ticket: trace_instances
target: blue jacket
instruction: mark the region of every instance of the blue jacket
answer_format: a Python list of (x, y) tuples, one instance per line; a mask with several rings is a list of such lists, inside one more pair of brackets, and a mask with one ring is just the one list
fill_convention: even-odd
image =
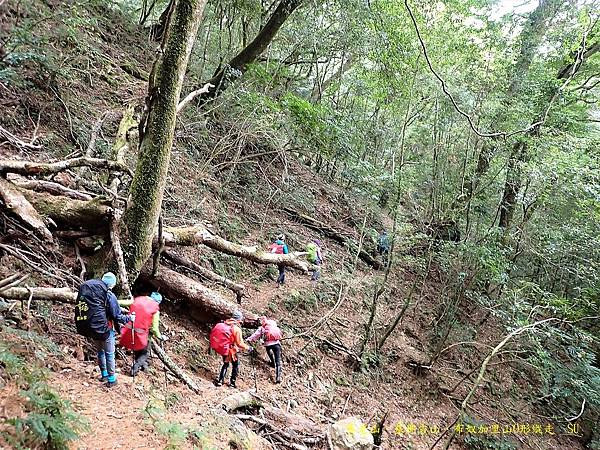
[(283, 245), (283, 254), (288, 254), (289, 252), (287, 245), (284, 241), (280, 240), (276, 240), (275, 243), (275, 244), (279, 245)]

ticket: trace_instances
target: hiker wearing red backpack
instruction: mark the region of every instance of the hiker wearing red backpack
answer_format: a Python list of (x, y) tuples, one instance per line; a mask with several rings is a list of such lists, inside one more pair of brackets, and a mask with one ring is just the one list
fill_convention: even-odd
[[(287, 245), (285, 242), (285, 235), (280, 234), (275, 241), (269, 248), (270, 253), (279, 254), (288, 254), (289, 252)], [(284, 283), (285, 279), (285, 266), (281, 264), (278, 264), (278, 268), (279, 274), (277, 281), (277, 287), (280, 287)]]
[(232, 369), (229, 387), (236, 388), (236, 381), (239, 369), (239, 360), (236, 354), (242, 350), (249, 350), (250, 347), (244, 342), (240, 325), (243, 320), (243, 316), (240, 311), (235, 311), (231, 318), (214, 326), (210, 334), (210, 347), (223, 357), (223, 364), (220, 371), (216, 386), (222, 386), (230, 363), (232, 364)]
[(131, 376), (135, 376), (140, 370), (148, 370), (149, 344), (149, 335), (151, 334), (161, 341), (166, 340), (166, 336), (161, 335), (159, 328), (160, 318), (159, 306), (162, 300), (161, 294), (157, 292), (153, 292), (148, 296), (137, 296), (131, 301), (122, 301), (118, 304), (122, 306), (129, 306), (130, 313), (135, 316), (135, 322), (130, 322), (122, 328), (120, 341), (120, 345), (134, 351), (134, 362), (130, 372)]
[(246, 340), (249, 342), (254, 342), (262, 338), (270, 362), (270, 366), (275, 368), (275, 383), (281, 383), (281, 347), (280, 340), (282, 337), (282, 333), (275, 320), (263, 316), (259, 318), (261, 326)]

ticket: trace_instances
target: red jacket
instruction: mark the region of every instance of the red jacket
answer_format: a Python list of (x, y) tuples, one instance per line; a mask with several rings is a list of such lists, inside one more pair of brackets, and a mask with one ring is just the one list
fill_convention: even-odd
[[(147, 347), (150, 327), (151, 327), (154, 314), (159, 311), (159, 307), (158, 303), (148, 296), (139, 296), (134, 299), (134, 303), (130, 307), (130, 313), (135, 312), (135, 323), (130, 322), (122, 328), (122, 332), (120, 340), (120, 344), (126, 348), (133, 350), (141, 350)], [(135, 326), (133, 336), (132, 333), (132, 325)]]

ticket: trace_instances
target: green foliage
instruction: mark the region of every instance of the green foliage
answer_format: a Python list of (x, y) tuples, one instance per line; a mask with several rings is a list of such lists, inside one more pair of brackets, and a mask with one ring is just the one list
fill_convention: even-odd
[[(34, 448), (41, 448), (51, 450), (65, 450), (69, 448), (72, 441), (76, 440), (80, 433), (87, 430), (87, 422), (77, 413), (73, 409), (71, 403), (63, 399), (45, 383), (46, 372), (13, 352), (4, 341), (0, 345), (0, 367), (9, 379), (25, 389), (19, 393), (23, 400), (23, 415), (15, 418), (9, 418), (6, 422), (10, 427), (1, 432), (4, 439), (17, 449)], [(47, 354), (39, 343), (53, 347), (45, 337), (19, 330), (10, 330), (12, 334), (22, 338), (29, 336), (29, 341), (36, 349), (36, 355), (41, 361)]]
[(147, 403), (144, 408), (143, 413), (153, 425), (157, 433), (165, 437), (168, 442), (164, 449), (172, 450), (176, 450), (184, 446), (189, 441), (193, 443), (201, 443), (203, 437), (201, 432), (194, 427), (184, 425), (178, 422), (165, 420), (166, 409), (171, 407), (180, 399), (169, 395), (163, 401), (157, 393), (151, 393)]
[(299, 291), (293, 288), (285, 298), (284, 297), (283, 303), (284, 307), (289, 311), (293, 311), (299, 308), (305, 311), (309, 311), (315, 308), (317, 304), (317, 297), (314, 291), (308, 290)]
[(70, 442), (76, 440), (80, 433), (88, 428), (87, 423), (80, 415), (73, 411), (71, 403), (62, 399), (46, 383), (38, 382), (31, 385), (29, 389), (21, 392), (26, 401), (27, 416), (9, 419), (8, 423), (14, 427), (14, 432), (3, 436), (18, 448), (28, 448), (33, 447), (51, 450), (66, 450), (70, 448)]

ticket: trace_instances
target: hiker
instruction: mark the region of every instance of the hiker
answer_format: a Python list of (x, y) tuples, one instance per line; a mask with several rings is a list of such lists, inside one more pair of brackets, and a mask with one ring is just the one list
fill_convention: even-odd
[(97, 352), (98, 363), (101, 373), (100, 381), (106, 382), (107, 387), (112, 387), (117, 384), (115, 368), (115, 331), (119, 331), (119, 325), (127, 323), (131, 320), (135, 320), (135, 316), (122, 314), (116, 296), (110, 291), (116, 284), (116, 277), (112, 272), (107, 272), (102, 276), (101, 280), (93, 279), (85, 282), (80, 286), (77, 297), (77, 303), (75, 307), (75, 322), (78, 333), (92, 339)]
[[(289, 252), (287, 245), (285, 242), (285, 235), (281, 234), (277, 236), (277, 237), (274, 243), (273, 242), (269, 248), (271, 253), (276, 254), (288, 254)], [(281, 264), (278, 264), (278, 268), (279, 274), (277, 281), (277, 287), (280, 287), (284, 283), (285, 279), (285, 266)]]
[(131, 376), (135, 376), (140, 370), (148, 370), (148, 360), (149, 334), (152, 334), (161, 341), (167, 340), (165, 336), (161, 335), (159, 328), (160, 315), (159, 306), (162, 300), (161, 294), (157, 292), (153, 292), (148, 296), (137, 296), (132, 301), (120, 302), (120, 306), (129, 306), (130, 314), (135, 314), (135, 323), (131, 322), (123, 327), (120, 340), (120, 345), (134, 351), (134, 362), (131, 369)]
[[(307, 253), (308, 253), (307, 258), (308, 261), (317, 266), (321, 265), (323, 260), (322, 256), (321, 243), (320, 239), (315, 239), (308, 243), (306, 247)], [(311, 281), (316, 284), (320, 276), (320, 268), (318, 267), (312, 272)]]
[(377, 249), (378, 253), (382, 256), (384, 263), (386, 262), (389, 254), (390, 246), (389, 238), (386, 231), (384, 230), (383, 229), (379, 236), (378, 240)]
[(232, 370), (229, 387), (236, 388), (236, 381), (239, 369), (239, 360), (237, 353), (242, 350), (249, 350), (250, 348), (243, 340), (242, 333), (240, 325), (243, 320), (243, 314), (239, 311), (235, 311), (229, 319), (214, 326), (210, 334), (210, 347), (223, 357), (223, 364), (216, 382), (216, 386), (222, 386), (230, 363), (232, 364)]
[(270, 362), (270, 366), (275, 368), (275, 383), (277, 384), (281, 383), (281, 347), (280, 340), (282, 337), (282, 332), (278, 327), (276, 321), (263, 316), (258, 319), (261, 325), (247, 340), (249, 342), (254, 342), (262, 338)]

